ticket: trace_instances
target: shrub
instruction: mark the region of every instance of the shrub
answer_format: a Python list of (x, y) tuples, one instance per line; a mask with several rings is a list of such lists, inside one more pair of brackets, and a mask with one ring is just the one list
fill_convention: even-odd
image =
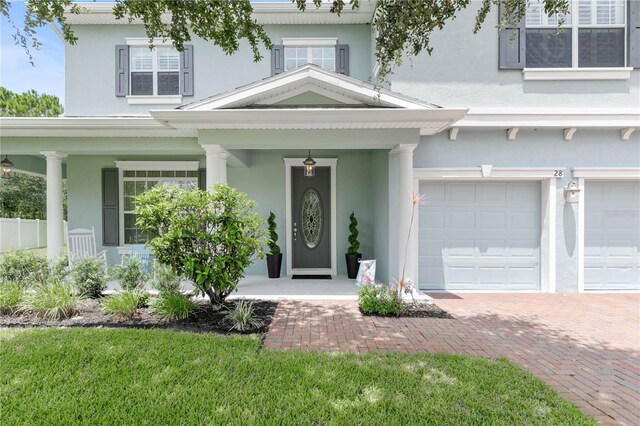
[(357, 228), (358, 222), (355, 216), (355, 212), (352, 212), (350, 216), (350, 224), (349, 226), (350, 234), (348, 238), (349, 244), (350, 244), (346, 253), (350, 255), (355, 255), (359, 254), (360, 242), (359, 244), (358, 238), (359, 232)]
[(158, 294), (160, 295), (149, 302), (149, 312), (158, 316), (165, 321), (180, 320), (184, 320), (199, 310), (200, 306), (192, 301), (189, 297), (179, 292), (166, 292)]
[(358, 297), (358, 304), (360, 309), (364, 314), (368, 314), (386, 316), (398, 316), (404, 311), (404, 304), (400, 296), (385, 285), (366, 285), (360, 289)]
[(43, 256), (39, 256), (30, 251), (19, 251), (7, 253), (0, 257), (0, 280), (4, 282), (17, 282), (30, 285), (45, 282), (49, 274), (47, 259)]
[(265, 224), (255, 212), (255, 203), (247, 199), (246, 195), (224, 184), (216, 184), (213, 193), (199, 190), (186, 190), (173, 187), (161, 186), (147, 191), (136, 198), (136, 206), (137, 224), (142, 231), (155, 236), (149, 243), (159, 261), (169, 266), (180, 275), (194, 282), (196, 288), (194, 293), (208, 296), (212, 304), (220, 305), (232, 291), (236, 290), (238, 282), (244, 275), (245, 268), (252, 264), (255, 257), (264, 258), (263, 247), (267, 244)]
[(71, 285), (53, 280), (47, 283), (39, 285), (33, 293), (25, 293), (23, 300), (20, 305), (19, 311), (33, 314), (38, 318), (42, 318), (52, 320), (69, 318), (77, 312), (77, 304), (81, 301), (81, 296), (77, 295)]
[(149, 275), (145, 270), (142, 262), (137, 256), (129, 256), (122, 265), (118, 265), (113, 267), (110, 272), (111, 278), (119, 281), (121, 288), (126, 291), (132, 291), (132, 290), (144, 288), (145, 283), (148, 279)]
[(102, 312), (109, 314), (118, 314), (123, 316), (130, 317), (134, 315), (138, 308), (146, 306), (148, 302), (148, 296), (145, 292), (138, 290), (131, 291), (126, 291), (122, 293), (112, 295), (105, 298), (102, 304)]
[(180, 291), (181, 278), (172, 270), (172, 268), (159, 262), (155, 262), (153, 268), (153, 275), (154, 275), (152, 283), (153, 287), (162, 293), (165, 292), (176, 292)]
[(72, 282), (79, 294), (87, 297), (94, 298), (100, 297), (103, 291), (106, 287), (107, 278), (104, 264), (100, 261), (94, 258), (88, 257), (84, 257), (74, 264), (72, 270), (71, 270)]
[(277, 227), (275, 220), (275, 214), (271, 211), (267, 221), (268, 225), (269, 237), (268, 248), (269, 246), (269, 254), (274, 255), (280, 254), (281, 250), (277, 243), (279, 237), (276, 231)]
[(68, 256), (60, 256), (50, 261), (49, 262), (49, 275), (48, 279), (51, 279), (59, 281), (65, 281), (68, 275)]
[(236, 330), (242, 332), (247, 330), (256, 329), (262, 326), (263, 322), (255, 316), (253, 304), (255, 303), (249, 300), (240, 300), (235, 304), (234, 308), (227, 309), (224, 319), (230, 326), (230, 330)]
[(0, 314), (12, 314), (18, 310), (26, 289), (23, 284), (15, 282), (6, 282), (0, 284)]

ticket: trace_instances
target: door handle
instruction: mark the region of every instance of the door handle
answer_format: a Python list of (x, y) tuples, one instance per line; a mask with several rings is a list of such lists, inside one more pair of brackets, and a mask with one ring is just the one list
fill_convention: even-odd
[(293, 224), (293, 240), (296, 241), (297, 235), (297, 225), (295, 221)]

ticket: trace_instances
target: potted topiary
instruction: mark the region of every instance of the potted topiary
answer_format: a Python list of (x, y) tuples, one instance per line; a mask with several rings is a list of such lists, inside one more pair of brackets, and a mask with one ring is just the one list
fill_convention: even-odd
[(347, 267), (347, 274), (349, 279), (355, 279), (357, 275), (359, 267), (359, 262), (362, 258), (362, 254), (359, 251), (360, 244), (358, 238), (359, 233), (357, 228), (358, 222), (353, 211), (350, 216), (350, 223), (349, 227), (350, 233), (348, 240), (350, 245), (346, 254), (345, 255)]
[(275, 213), (271, 212), (267, 221), (268, 225), (270, 239), (268, 245), (270, 249), (266, 256), (267, 261), (268, 273), (268, 278), (279, 278), (281, 273), (282, 255), (280, 247), (277, 245), (278, 235), (276, 232)]

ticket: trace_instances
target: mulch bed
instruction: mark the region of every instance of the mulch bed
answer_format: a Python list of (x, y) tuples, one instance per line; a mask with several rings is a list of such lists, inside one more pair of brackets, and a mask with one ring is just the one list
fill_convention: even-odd
[[(185, 320), (173, 321), (164, 321), (148, 312), (147, 308), (139, 309), (133, 318), (124, 318), (106, 314), (100, 311), (100, 300), (87, 299), (82, 301), (79, 306), (79, 313), (73, 317), (67, 319), (54, 321), (38, 319), (28, 315), (11, 316), (5, 315), (0, 315), (0, 327), (94, 327), (135, 328), (150, 329), (154, 328), (203, 333), (234, 334), (242, 334), (263, 333), (267, 331), (272, 320), (278, 303), (274, 301), (254, 300), (254, 315), (263, 321), (261, 328), (246, 330), (242, 332), (228, 330), (230, 326), (224, 321), (225, 309), (215, 310), (209, 303), (202, 303), (202, 308), (193, 316)], [(225, 308), (231, 308), (235, 307), (236, 300), (231, 300), (225, 303)]]
[(415, 302), (417, 303), (407, 304), (402, 314), (398, 316), (392, 315), (387, 316), (368, 314), (361, 312), (363, 316), (401, 318), (429, 318), (450, 319), (454, 319), (454, 317), (444, 310), (435, 304), (431, 303), (423, 303)]

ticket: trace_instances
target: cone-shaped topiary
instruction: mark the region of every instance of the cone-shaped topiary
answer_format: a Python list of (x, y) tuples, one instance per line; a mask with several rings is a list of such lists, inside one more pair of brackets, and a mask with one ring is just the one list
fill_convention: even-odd
[(276, 255), (280, 253), (281, 251), (280, 247), (276, 244), (279, 237), (276, 231), (275, 214), (271, 211), (267, 221), (268, 222), (269, 236), (270, 240), (268, 244), (270, 250), (269, 254)]
[(358, 222), (353, 211), (350, 216), (350, 224), (349, 226), (350, 234), (348, 238), (350, 245), (346, 254), (353, 255), (359, 254), (359, 250), (360, 244), (358, 238), (359, 233), (357, 228)]

